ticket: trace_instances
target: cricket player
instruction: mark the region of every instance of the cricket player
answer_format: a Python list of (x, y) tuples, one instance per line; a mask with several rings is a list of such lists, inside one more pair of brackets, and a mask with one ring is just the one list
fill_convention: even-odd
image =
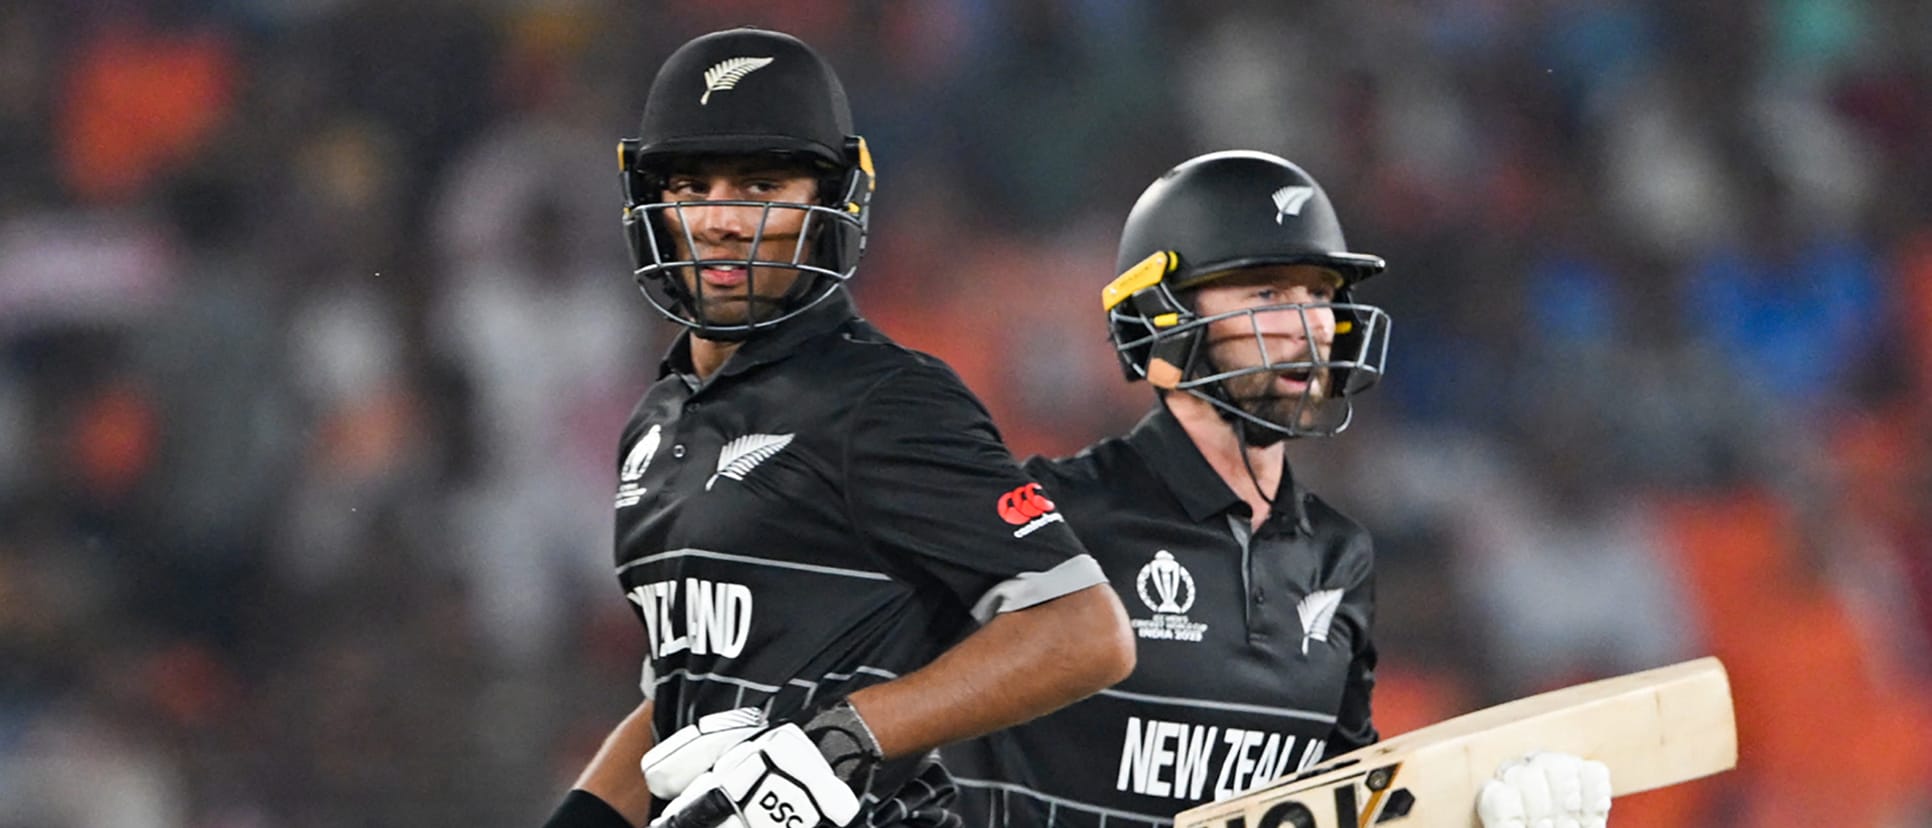
[[(1140, 648), (1138, 666), (1128, 680), (1057, 713), (943, 751), (963, 790), (962, 809), (970, 826), (1162, 826), (1187, 807), (1238, 793), (1379, 739), (1370, 711), (1375, 676), (1373, 551), (1367, 531), (1309, 490), (1286, 461), (1287, 440), (1334, 435), (1349, 426), (1354, 396), (1374, 385), (1383, 373), (1391, 320), (1380, 308), (1354, 301), (1353, 289), (1385, 268), (1382, 258), (1349, 251), (1327, 193), (1300, 167), (1270, 154), (1237, 151), (1201, 155), (1161, 175), (1132, 207), (1119, 243), (1118, 276), (1102, 292), (1102, 307), (1126, 376), (1154, 386), (1157, 405), (1133, 430), (1060, 460), (1033, 459), (1027, 466), (1090, 548), (1125, 601)], [(1570, 757), (1545, 757), (1511, 772), (1546, 785), (1527, 807), (1514, 787), (1489, 794), (1498, 827), (1526, 809), (1537, 815), (1550, 811), (1548, 777), (1607, 813), (1607, 772)]]
[(621, 142), (625, 229), (640, 285), (654, 308), (685, 328), (623, 432), (616, 494), (616, 573), (648, 636), (642, 703), (611, 735), (547, 824), (556, 828), (679, 826), (957, 825), (952, 786), (933, 748), (1038, 716), (1118, 681), (1133, 667), (1134, 643), (1120, 602), (1047, 495), (1004, 448), (983, 407), (943, 362), (899, 346), (858, 317), (845, 289), (863, 249), (875, 173), (865, 142), (854, 134), (843, 88), (829, 64), (798, 39), (772, 31), (734, 28), (690, 40), (667, 58), (650, 89), (639, 137)]

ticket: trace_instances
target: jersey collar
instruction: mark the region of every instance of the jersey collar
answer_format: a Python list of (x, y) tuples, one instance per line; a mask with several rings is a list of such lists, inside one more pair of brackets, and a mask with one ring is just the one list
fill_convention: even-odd
[[(1185, 430), (1164, 403), (1158, 403), (1126, 436), (1126, 441), (1177, 499), (1192, 521), (1199, 523), (1232, 511), (1247, 513), (1246, 505), (1208, 463)], [(1311, 531), (1306, 505), (1308, 495), (1292, 475), (1292, 470), (1284, 457), (1280, 489), (1274, 502), (1278, 508), (1269, 521), (1281, 519), (1283, 506), (1290, 510), (1295, 522), (1304, 533)]]
[[(845, 289), (840, 289), (809, 309), (769, 330), (747, 339), (710, 380), (714, 382), (720, 378), (741, 375), (759, 366), (781, 361), (795, 353), (808, 341), (839, 328), (857, 317), (856, 308)], [(659, 364), (659, 379), (678, 374), (689, 382), (696, 377), (691, 371), (690, 344), (691, 333), (687, 331), (677, 338)]]

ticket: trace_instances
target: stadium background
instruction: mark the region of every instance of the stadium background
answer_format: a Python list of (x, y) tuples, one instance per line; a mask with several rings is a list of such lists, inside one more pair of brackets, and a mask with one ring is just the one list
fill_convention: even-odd
[(856, 286), (864, 310), (887, 330), (956, 364), (1021, 452), (1068, 450), (1137, 419), (1149, 392), (1119, 381), (1095, 304), (1124, 212), (1145, 183), (1187, 155), (1237, 146), (1278, 152), (1303, 164), (1331, 191), (1357, 248), (1387, 256), (1392, 268), (1359, 292), (1395, 315), (1390, 374), (1340, 440), (1293, 446), (1297, 473), (1375, 531), (1382, 560), (1378, 716), (1386, 733), (1539, 689), (1715, 652), (1732, 668), (1746, 760), (1722, 779), (1619, 802), (1622, 826), (1932, 826), (1932, 99), (1932, 7), (1906, 0), (1410, 0), (1300, 3), (1119, 0), (643, 3), (612, 0), (9, 0), (0, 14), (0, 827), (536, 825), (608, 726), (634, 702), (641, 639), (607, 568), (615, 435), (670, 333), (633, 293), (619, 241), (613, 140), (630, 132), (654, 66), (689, 35), (744, 22), (786, 29), (821, 47), (841, 70), (881, 168), (872, 248)]

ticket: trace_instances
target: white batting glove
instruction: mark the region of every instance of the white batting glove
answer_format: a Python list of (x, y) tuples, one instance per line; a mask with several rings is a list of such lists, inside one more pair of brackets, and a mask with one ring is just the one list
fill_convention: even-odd
[(1498, 768), (1493, 779), (1486, 782), (1478, 797), (1477, 812), (1484, 828), (1605, 828), (1611, 805), (1612, 792), (1608, 767), (1603, 763), (1561, 753), (1537, 752), (1505, 763)]
[(816, 828), (822, 821), (843, 827), (855, 819), (861, 806), (851, 787), (837, 776), (817, 747), (796, 724), (785, 724), (767, 731), (728, 750), (710, 771), (701, 774), (650, 823), (651, 828)]
[(712, 768), (727, 751), (766, 729), (766, 721), (761, 709), (747, 707), (705, 715), (654, 746), (642, 756), (640, 766), (651, 791), (660, 799), (672, 799), (683, 793), (698, 776)]

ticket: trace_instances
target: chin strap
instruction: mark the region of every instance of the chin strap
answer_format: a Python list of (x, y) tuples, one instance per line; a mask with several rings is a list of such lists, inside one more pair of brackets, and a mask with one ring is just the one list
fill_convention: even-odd
[(1246, 420), (1237, 417), (1232, 419), (1235, 435), (1237, 439), (1237, 449), (1243, 461), (1244, 467), (1257, 492), (1272, 512), (1275, 505), (1275, 499), (1261, 486), (1249, 456), (1246, 450), (1249, 444), (1246, 438)]

